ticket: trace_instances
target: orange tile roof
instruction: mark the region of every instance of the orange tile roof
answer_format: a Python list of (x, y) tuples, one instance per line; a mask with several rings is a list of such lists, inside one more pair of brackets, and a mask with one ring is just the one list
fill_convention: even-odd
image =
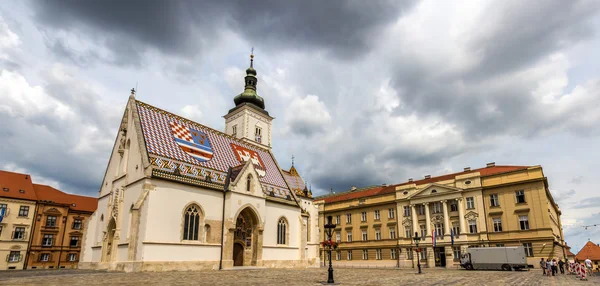
[(574, 252), (573, 254), (568, 248), (566, 251), (566, 255), (569, 256), (575, 256)]
[(409, 184), (423, 185), (453, 179), (457, 176), (475, 172), (479, 172), (481, 177), (489, 176), (509, 172), (527, 169), (529, 166), (494, 166), (492, 167), (488, 167), (455, 173), (434, 177), (428, 179), (416, 180), (410, 183), (409, 181), (395, 185), (391, 185), (387, 187), (375, 187), (363, 191), (349, 192), (345, 192), (338, 195), (330, 196), (323, 199), (325, 203), (331, 203), (354, 199), (362, 197), (366, 197), (384, 194), (387, 193), (394, 192), (396, 186), (408, 185)]
[(600, 261), (600, 246), (590, 241), (589, 240), (577, 254), (577, 255), (574, 257), (580, 261), (583, 261), (589, 257), (590, 259), (591, 260), (596, 261)]
[(74, 210), (81, 211), (94, 212), (97, 208), (98, 199), (94, 197), (90, 197), (71, 194), (68, 194), (49, 186), (45, 185), (34, 184), (33, 186), (37, 195), (38, 201), (48, 201), (61, 204), (67, 204), (70, 208)]
[(0, 171), (0, 197), (4, 197), (9, 198), (36, 201), (37, 199), (36, 195), (30, 175), (5, 171)]

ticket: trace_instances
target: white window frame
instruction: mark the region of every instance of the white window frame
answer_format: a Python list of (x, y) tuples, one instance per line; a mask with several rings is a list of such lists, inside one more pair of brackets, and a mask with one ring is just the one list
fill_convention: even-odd
[(376, 249), (376, 260), (382, 260), (382, 254), (381, 249)]
[(347, 252), (347, 260), (352, 260), (352, 252), (353, 251), (349, 250)]
[(233, 125), (232, 128), (232, 136), (237, 138), (237, 125)]
[(336, 237), (335, 235), (336, 239), (336, 242), (339, 242), (337, 243), (341, 242), (341, 234), (340, 232), (336, 232)]
[(437, 223), (434, 225), (436, 234), (436, 239), (441, 238), (443, 238), (444, 234), (444, 228), (443, 223)]
[(417, 205), (417, 214), (420, 215), (425, 215), (425, 206), (421, 204), (419, 205)]
[(9, 253), (8, 262), (10, 263), (19, 262), (21, 260), (21, 256), (20, 251), (10, 251)]
[(389, 229), (389, 235), (390, 239), (396, 239), (396, 235), (395, 228), (394, 229), (393, 227)]
[(434, 202), (432, 205), (432, 210), (431, 210), (433, 214), (443, 213), (442, 212), (442, 203), (438, 202)]
[(394, 208), (390, 208), (389, 210), (388, 208), (388, 218), (391, 219), (395, 218), (395, 210)]
[[(53, 245), (54, 235), (48, 234), (44, 234), (42, 238), (42, 246), (44, 246), (49, 247)], [(50, 241), (49, 242), (49, 243), (46, 242)]]
[(412, 226), (406, 226), (404, 227), (405, 229), (405, 237), (407, 238), (411, 238), (412, 236)]
[(493, 218), (493, 231), (496, 232), (501, 232), (503, 231), (502, 226), (502, 222), (501, 218)]
[(423, 247), (422, 249), (421, 247), (420, 258), (422, 260), (426, 260), (427, 258), (427, 248)]
[(374, 213), (374, 219), (376, 220), (380, 220), (380, 210), (375, 210)]
[(493, 207), (498, 207), (500, 206), (499, 201), (499, 199), (498, 194), (490, 194), (490, 206)]
[(395, 260), (396, 258), (396, 250), (397, 249), (394, 248), (390, 249), (390, 256), (392, 260)]
[(341, 251), (336, 251), (336, 259), (337, 261), (341, 260)]
[(460, 247), (453, 247), (453, 259), (460, 259), (461, 257), (461, 251)]
[(361, 233), (362, 241), (367, 241), (368, 239), (368, 234), (366, 230), (362, 230)]
[(340, 220), (341, 221), (340, 215), (336, 215), (336, 223), (337, 225), (341, 224)]
[(77, 254), (73, 253), (69, 253), (67, 259), (68, 261), (72, 262), (77, 261)]
[[(515, 192), (515, 201), (517, 204), (521, 203), (525, 203), (527, 202), (526, 199), (524, 190), (518, 190), (516, 191)], [(518, 197), (522, 197), (523, 201), (521, 202), (520, 203)]]
[(457, 237), (459, 236), (460, 232), (460, 226), (459, 222), (452, 222), (452, 228), (454, 232), (454, 236)]
[(413, 250), (410, 248), (406, 248), (407, 258), (405, 259), (410, 260), (414, 259), (413, 258)]
[(367, 220), (367, 212), (363, 211), (362, 213), (361, 211), (361, 222), (366, 222)]
[(262, 143), (262, 128), (258, 126), (255, 126), (255, 141), (259, 143)]
[(526, 256), (529, 257), (533, 257), (534, 255), (533, 247), (532, 243), (523, 243), (524, 249), (525, 247)]
[(528, 217), (528, 215), (520, 215), (519, 218), (519, 224), (520, 230), (529, 230), (530, 228)]
[(419, 226), (421, 237), (422, 238), (423, 238), (427, 236), (427, 231), (426, 226), (427, 225), (423, 224)]
[(352, 221), (352, 217), (351, 213), (347, 213), (346, 216), (346, 223), (351, 223)]
[(475, 204), (474, 197), (467, 197), (466, 200), (466, 209), (475, 209)]
[(468, 223), (469, 233), (474, 234), (472, 233), (477, 233), (478, 231), (477, 225), (477, 221), (475, 220), (469, 220)]
[(349, 231), (347, 233), (347, 242), (352, 242), (352, 233), (353, 232)]
[(364, 249), (363, 251), (362, 249), (362, 256), (363, 260), (368, 260), (368, 250)]
[(48, 262), (50, 259), (50, 254), (48, 253), (43, 253), (41, 254), (40, 255), (40, 260), (38, 261), (43, 262)]
[(403, 216), (406, 217), (411, 217), (411, 211), (410, 206), (404, 206), (403, 209)]

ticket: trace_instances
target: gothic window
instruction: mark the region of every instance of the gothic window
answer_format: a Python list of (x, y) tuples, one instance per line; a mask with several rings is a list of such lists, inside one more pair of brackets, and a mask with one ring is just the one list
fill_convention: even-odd
[(185, 211), (184, 216), (183, 236), (183, 240), (198, 240), (199, 236), (200, 212), (200, 208), (196, 205), (189, 205)]
[(260, 127), (257, 126), (255, 129), (255, 141), (259, 143), (261, 143), (262, 134), (261, 130), (262, 131)]
[(247, 178), (246, 190), (247, 192), (251, 192), (251, 188), (252, 182), (251, 183), (252, 177), (251, 175), (248, 175)]
[(237, 137), (237, 125), (233, 125), (232, 130), (232, 136)]
[(287, 243), (286, 239), (287, 231), (287, 223), (285, 219), (283, 218), (281, 218), (278, 223), (277, 242), (277, 244), (285, 244)]

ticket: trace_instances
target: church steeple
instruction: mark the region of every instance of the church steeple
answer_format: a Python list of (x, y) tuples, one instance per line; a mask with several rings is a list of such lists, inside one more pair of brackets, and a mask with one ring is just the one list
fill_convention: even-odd
[(234, 103), (239, 106), (245, 103), (249, 103), (254, 105), (264, 110), (265, 108), (264, 99), (257, 94), (257, 84), (258, 80), (256, 76), (257, 73), (253, 66), (253, 60), (254, 56), (253, 53), (250, 56), (250, 67), (246, 70), (245, 83), (245, 87), (244, 92), (238, 95), (234, 99)]

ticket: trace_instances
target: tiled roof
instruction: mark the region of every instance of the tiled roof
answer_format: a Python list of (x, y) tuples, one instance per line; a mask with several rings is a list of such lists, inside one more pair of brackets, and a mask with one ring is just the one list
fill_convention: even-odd
[[(296, 167), (292, 166), (289, 171), (285, 170), (282, 170), (284, 177), (290, 188), (290, 189), (294, 191), (296, 195), (305, 196), (304, 192), (307, 188), (306, 184), (295, 168)], [(311, 195), (309, 192), (308, 197), (312, 197), (312, 193)]]
[(408, 181), (400, 184), (392, 185), (385, 187), (380, 186), (361, 191), (345, 192), (338, 195), (330, 196), (323, 198), (325, 203), (330, 203), (354, 199), (364, 197), (374, 196), (392, 192), (394, 192), (396, 186), (399, 186), (412, 184), (421, 185), (434, 183), (447, 180), (453, 179), (457, 176), (475, 172), (479, 172), (481, 177), (489, 176), (514, 171), (527, 169), (527, 166), (494, 166), (492, 167), (488, 167), (455, 173), (434, 177), (427, 179), (417, 180), (410, 182)]
[(29, 200), (36, 201), (37, 199), (36, 195), (30, 175), (26, 174), (17, 173), (4, 171), (0, 171), (0, 197)]
[[(253, 160), (255, 168), (259, 174), (264, 174), (259, 177), (263, 191), (267, 195), (290, 199), (290, 192), (282, 175), (274, 159), (269, 151), (200, 124), (136, 100), (137, 109), (140, 117), (142, 130), (151, 164), (165, 171), (176, 172), (184, 176), (203, 179), (208, 176), (212, 178), (212, 182), (224, 183), (229, 166), (237, 166), (248, 160)], [(180, 140), (176, 142), (173, 131), (173, 125), (180, 129), (184, 129), (184, 132), (195, 130), (207, 139), (200, 148), (209, 153), (206, 160), (198, 160), (182, 149)]]
[(577, 254), (577, 255), (574, 257), (580, 261), (583, 261), (589, 257), (590, 260), (595, 261), (600, 261), (600, 246), (590, 241), (589, 240)]
[(46, 185), (33, 184), (38, 201), (48, 201), (61, 204), (67, 204), (70, 208), (74, 210), (81, 211), (94, 212), (97, 208), (98, 199), (94, 197), (90, 197), (71, 194), (68, 194)]
[(573, 254), (568, 248), (566, 251), (566, 255), (569, 256), (575, 256), (574, 252)]

